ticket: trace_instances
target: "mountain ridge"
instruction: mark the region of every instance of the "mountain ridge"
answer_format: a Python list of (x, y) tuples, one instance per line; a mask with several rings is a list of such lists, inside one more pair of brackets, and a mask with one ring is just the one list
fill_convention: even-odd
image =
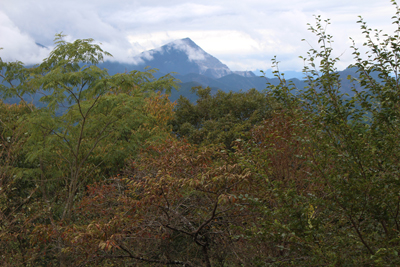
[(230, 70), (228, 66), (224, 64), (216, 58), (206, 52), (199, 46), (189, 38), (183, 38), (166, 44), (158, 48), (146, 51), (145, 51), (134, 57), (134, 61), (141, 63), (135, 65), (142, 70), (149, 65), (152, 68), (156, 68), (165, 73), (176, 72), (182, 75), (190, 73), (196, 73), (217, 79), (230, 74), (235, 73), (244, 76), (252, 77), (254, 74), (248, 71), (244, 71), (234, 72)]
[[(153, 75), (157, 78), (170, 73), (177, 79), (181, 80), (179, 92), (175, 92), (169, 97), (172, 101), (176, 100), (181, 95), (185, 96), (192, 100), (197, 99), (191, 92), (191, 87), (195, 86), (210, 87), (214, 93), (219, 89), (226, 92), (233, 91), (233, 92), (244, 91), (254, 88), (260, 91), (265, 89), (268, 83), (275, 85), (279, 84), (279, 79), (259, 76), (250, 71), (231, 71), (228, 66), (219, 61), (218, 59), (206, 52), (189, 38), (184, 38), (166, 44), (158, 48), (143, 52), (133, 58), (138, 64), (131, 64), (107, 61), (98, 64), (98, 67), (107, 69), (110, 75), (127, 72), (134, 70), (144, 71), (148, 66), (159, 70)], [(351, 88), (351, 83), (346, 79), (347, 75), (358, 77), (355, 70), (349, 68), (339, 72), (342, 82), (342, 92), (352, 95)], [(293, 82), (298, 89), (302, 89), (307, 85), (303, 79), (291, 78), (285, 74), (286, 80)], [(19, 101), (16, 99), (10, 102)], [(264, 73), (268, 75), (268, 71)]]

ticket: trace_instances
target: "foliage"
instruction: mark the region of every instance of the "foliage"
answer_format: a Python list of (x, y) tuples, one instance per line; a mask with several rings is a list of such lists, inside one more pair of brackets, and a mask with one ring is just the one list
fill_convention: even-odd
[[(23, 181), (31, 181), (19, 190), (36, 191), (29, 202), (41, 203), (47, 215), (36, 222), (43, 223), (62, 218), (71, 219), (74, 203), (84, 192), (84, 185), (104, 179), (119, 172), (128, 156), (134, 156), (147, 140), (158, 139), (168, 133), (167, 121), (171, 114), (173, 106), (165, 97), (156, 92), (169, 92), (175, 85), (174, 79), (168, 75), (155, 80), (152, 75), (152, 71), (144, 72), (133, 71), (126, 74), (108, 75), (107, 70), (102, 70), (95, 66), (109, 53), (103, 51), (100, 46), (92, 43), (92, 39), (78, 40), (68, 44), (60, 33), (56, 38), (56, 47), (41, 64), (30, 69), (24, 69), (21, 62), (9, 63), (1, 61), (0, 68), (2, 80), (1, 91), (3, 98), (17, 97), (21, 100), (19, 108), (23, 113), (11, 114), (19, 117), (11, 127), (15, 138), (22, 134), (23, 139), (13, 151), (7, 154), (8, 157), (17, 157), (24, 168), (8, 163), (8, 177), (12, 174), (18, 178), (25, 177)], [(34, 107), (26, 100), (29, 96), (42, 94), (41, 105)], [(14, 179), (1, 180), (4, 186), (11, 187)], [(10, 131), (6, 128), (2, 133), (2, 137), (8, 138)], [(7, 203), (7, 210), (18, 203)], [(57, 244), (58, 250), (62, 252), (62, 244)], [(11, 108), (5, 107), (6, 111)]]
[(215, 95), (211, 96), (211, 88), (194, 88), (199, 98), (195, 104), (190, 102), (187, 98), (181, 97), (178, 99), (174, 119), (171, 123), (173, 130), (179, 137), (183, 137), (195, 144), (216, 144), (223, 143), (228, 149), (232, 148), (232, 142), (239, 138), (244, 138), (246, 133), (256, 124), (268, 117), (274, 106), (270, 99), (263, 94), (254, 89), (244, 92), (235, 93), (233, 92), (226, 93), (222, 91), (218, 91)]
[[(305, 61), (310, 65), (305, 67), (309, 86), (299, 97), (301, 101), (293, 101), (294, 96), (281, 88), (272, 88), (287, 100), (282, 103), (295, 103), (300, 109), (301, 117), (309, 122), (309, 138), (302, 141), (306, 145), (310, 145), (312, 152), (307, 161), (312, 170), (310, 177), (313, 184), (319, 188), (308, 201), (315, 211), (315, 220), (320, 222), (313, 229), (313, 238), (318, 241), (319, 249), (315, 251), (315, 261), (319, 264), (330, 263), (352, 265), (398, 265), (398, 227), (399, 223), (398, 212), (399, 203), (398, 170), (398, 130), (398, 95), (397, 58), (399, 54), (397, 43), (399, 30), (392, 36), (384, 35), (385, 39), (381, 40), (379, 36), (380, 32), (375, 30), (375, 41), (371, 36), (371, 31), (361, 19), (360, 24), (367, 41), (364, 45), (370, 49), (368, 60), (363, 60), (358, 50), (353, 45), (357, 68), (360, 73), (360, 83), (365, 89), (361, 91), (355, 90), (355, 97), (344, 98), (340, 90), (340, 81), (334, 64), (340, 59), (332, 56), (332, 37), (326, 33), (320, 17), (316, 17), (316, 26), (309, 29), (319, 37), (320, 49), (311, 48)], [(394, 1), (397, 9), (393, 24), (400, 25), (399, 8)], [(379, 72), (380, 82), (373, 78), (371, 72)], [(294, 112), (300, 112), (287, 105)], [(328, 234), (331, 238), (325, 239)]]
[(1, 261), (3, 266), (11, 265), (22, 260), (19, 256), (22, 255), (15, 251), (22, 253), (29, 249), (27, 245), (23, 240), (28, 236), (30, 228), (28, 230), (29, 221), (33, 216), (40, 216), (41, 212), (39, 210), (36, 215), (31, 214), (30, 197), (36, 192), (37, 188), (25, 177), (18, 177), (18, 169), (22, 169), (26, 167), (24, 163), (24, 154), (20, 152), (22, 150), (27, 138), (26, 129), (22, 123), (18, 123), (18, 119), (29, 111), (31, 107), (27, 107), (24, 105), (7, 105), (0, 101), (0, 241), (0, 251), (2, 251)]
[[(68, 233), (63, 239), (66, 244), (70, 244), (66, 248), (73, 256), (71, 260), (75, 259), (84, 265), (116, 262), (126, 260), (165, 265), (175, 264), (187, 266), (211, 265), (223, 265), (228, 262), (240, 260), (236, 258), (236, 243), (241, 242), (239, 237), (235, 237), (235, 226), (240, 226), (252, 217), (237, 195), (247, 190), (250, 173), (235, 162), (234, 158), (217, 147), (206, 147), (202, 148), (183, 142), (171, 139), (142, 153), (137, 163), (133, 162), (127, 166), (124, 178), (117, 177), (108, 185), (96, 185), (89, 188), (90, 194), (83, 199), (75, 213), (83, 218), (76, 225), (56, 228), (60, 231)], [(56, 235), (52, 237), (56, 240), (60, 236)], [(53, 232), (44, 229), (43, 232)]]
[[(270, 85), (264, 94), (254, 90), (244, 93), (218, 93), (212, 97), (209, 89), (196, 88), (199, 99), (196, 106), (181, 97), (174, 112), (174, 105), (161, 92), (175, 84), (169, 76), (155, 80), (149, 72), (135, 72), (110, 76), (95, 66), (106, 53), (90, 39), (67, 43), (58, 35), (58, 46), (42, 64), (31, 69), (24, 69), (20, 63), (1, 63), (1, 76), (8, 86), (1, 86), (2, 96), (20, 98), (20, 105), (0, 105), (0, 215), (1, 265), (50, 266), (167, 266), (400, 266), (398, 254), (400, 249), (399, 146), (399, 56), (400, 9), (393, 0), (397, 12), (393, 20), (398, 27), (393, 37), (369, 29), (363, 19), (359, 21), (367, 40), (364, 45), (370, 49), (365, 60), (353, 43), (355, 65), (360, 74), (358, 79), (350, 78), (354, 86), (354, 97), (346, 96), (342, 91), (341, 80), (335, 66), (340, 58), (333, 56), (333, 37), (326, 33), (325, 22), (318, 15), (310, 29), (318, 38), (319, 48), (311, 48), (304, 60), (308, 87), (300, 91), (276, 71), (280, 84)], [(40, 91), (44, 93), (42, 106), (30, 106), (25, 97)]]

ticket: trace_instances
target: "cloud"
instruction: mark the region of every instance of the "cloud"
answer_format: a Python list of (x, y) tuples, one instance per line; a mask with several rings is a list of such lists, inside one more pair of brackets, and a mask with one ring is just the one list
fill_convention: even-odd
[(206, 55), (201, 49), (195, 48), (191, 46), (186, 42), (182, 40), (177, 40), (170, 44), (170, 47), (172, 47), (176, 49), (178, 49), (185, 52), (188, 56), (189, 61), (204, 60)]
[(171, 49), (177, 49), (182, 51), (186, 53), (188, 57), (189, 61), (204, 60), (206, 56), (206, 53), (202, 50), (198, 48), (193, 47), (189, 44), (188, 44), (186, 40), (178, 39), (180, 40), (175, 40), (162, 47), (158, 47), (155, 49), (148, 50), (143, 52), (139, 55), (133, 58), (136, 62), (135, 64), (141, 63), (145, 60), (152, 60), (154, 57), (154, 53), (158, 52), (159, 53), (164, 54), (162, 53), (167, 52)]
[[(132, 57), (137, 54), (139, 50), (134, 49), (124, 33), (103, 20), (99, 11), (89, 5), (78, 2), (74, 5), (73, 1), (69, 2), (63, 1), (55, 5), (53, 1), (40, 1), (36, 2), (26, 1), (18, 1), (25, 3), (22, 5), (14, 5), (7, 1), (3, 6), (7, 13), (1, 12), (2, 18), (8, 22), (0, 24), (3, 32), (2, 36), (7, 36), (7, 40), (4, 41), (4, 47), (14, 47), (15, 49), (8, 49), (5, 55), (9, 58), (17, 58), (24, 62), (33, 62), (38, 63), (48, 56), (49, 51), (42, 51), (39, 55), (35, 56), (30, 53), (17, 53), (16, 48), (21, 46), (21, 42), (33, 48), (32, 44), (37, 42), (49, 47), (53, 46), (54, 34), (62, 32), (67, 35), (66, 41), (72, 41), (78, 39), (93, 38), (96, 42), (100, 42), (104, 50), (111, 52), (114, 57), (109, 59), (113, 61), (128, 62), (132, 62)], [(21, 36), (25, 36), (25, 40), (20, 40), (17, 33)], [(18, 46), (14, 45), (18, 42)]]
[(160, 25), (160, 23), (170, 23), (172, 22), (192, 20), (199, 18), (203, 19), (212, 16), (221, 14), (224, 9), (219, 6), (198, 4), (194, 3), (186, 3), (173, 6), (146, 6), (140, 7), (134, 10), (122, 10), (108, 16), (107, 20), (115, 25), (129, 25), (134, 28), (138, 25), (148, 24), (153, 25)]
[(145, 51), (135, 57), (135, 64), (139, 64), (144, 62), (144, 60), (148, 60), (149, 61), (153, 59), (155, 57), (153, 56), (155, 52), (156, 51), (158, 50), (148, 50), (150, 51)]
[[(372, 28), (381, 28), (390, 33), (394, 29), (390, 19), (395, 12), (389, 0), (385, 1), (367, 0), (340, 0), (332, 1), (310, 0), (250, 0), (233, 2), (229, 0), (172, 0), (168, 1), (154, 0), (117, 0), (112, 2), (105, 0), (72, 0), (68, 1), (40, 0), (35, 1), (21, 0), (2, 0), (0, 4), (0, 47), (5, 47), (0, 53), (3, 59), (12, 60), (18, 59), (28, 63), (38, 62), (47, 56), (48, 51), (35, 45), (35, 41), (51, 48), (54, 34), (61, 32), (68, 35), (70, 40), (86, 38), (92, 38), (101, 43), (103, 48), (115, 56), (111, 60), (131, 63), (135, 62), (134, 56), (144, 51), (156, 48), (178, 39), (189, 37), (207, 52), (218, 58), (233, 70), (249, 70), (270, 67), (270, 59), (276, 54), (283, 70), (300, 70), (304, 63), (297, 57), (306, 53), (310, 46), (300, 40), (304, 38), (312, 45), (318, 47), (315, 36), (308, 31), (307, 22), (314, 22), (313, 15), (321, 14), (325, 18), (331, 18), (332, 23), (327, 29), (334, 37), (334, 52), (337, 56), (341, 55), (340, 67), (345, 67), (352, 62), (349, 37), (353, 36), (358, 46), (362, 46), (364, 38), (357, 24), (358, 15), (362, 15)], [(198, 51), (187, 51), (193, 61), (202, 56)]]
[(0, 42), (0, 47), (4, 49), (0, 51), (0, 56), (3, 61), (22, 61), (26, 64), (32, 64), (36, 63), (48, 55), (49, 49), (41, 47), (36, 44), (34, 39), (29, 36), (28, 34), (24, 33), (17, 27), (15, 25), (4, 12), (0, 11), (0, 36), (4, 36)]

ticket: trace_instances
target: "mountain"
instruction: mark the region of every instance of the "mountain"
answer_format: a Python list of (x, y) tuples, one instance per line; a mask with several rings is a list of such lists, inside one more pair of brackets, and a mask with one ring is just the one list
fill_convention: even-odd
[(247, 77), (255, 77), (257, 76), (253, 73), (255, 72), (249, 71), (233, 71), (233, 74), (236, 74), (240, 76)]
[[(305, 76), (303, 72), (301, 71), (284, 71), (283, 73), (285, 74), (285, 78), (296, 78), (300, 80), (304, 79)], [(272, 72), (274, 71), (273, 69), (263, 70), (258, 69), (252, 72), (256, 74), (257, 75), (261, 75), (261, 71), (263, 71), (267, 77), (275, 77), (275, 74)]]
[[(153, 75), (157, 78), (167, 74), (173, 72), (173, 76), (181, 81), (179, 92), (174, 91), (170, 97), (172, 101), (177, 100), (181, 94), (192, 101), (196, 100), (197, 96), (191, 93), (191, 88), (197, 86), (210, 87), (214, 93), (219, 89), (226, 92), (232, 91), (237, 92), (241, 90), (246, 91), (252, 88), (262, 91), (267, 87), (267, 82), (276, 85), (280, 82), (278, 78), (267, 78), (258, 76), (250, 71), (231, 71), (228, 67), (213, 56), (206, 52), (189, 38), (179, 39), (155, 49), (144, 52), (134, 57), (134, 61), (138, 64), (131, 64), (107, 61), (98, 65), (98, 67), (107, 69), (110, 75), (127, 72), (134, 70), (143, 70), (147, 67), (154, 68), (160, 70)], [(346, 70), (339, 72), (342, 82), (341, 92), (352, 95), (352, 83), (345, 78), (349, 75), (357, 78), (356, 69), (347, 68)], [(285, 77), (294, 84), (299, 89), (305, 88), (306, 84), (302, 79), (304, 75), (296, 72), (285, 72)], [(34, 94), (33, 101), (36, 105), (40, 96)], [(265, 73), (267, 77), (274, 76), (267, 71)], [(18, 99), (12, 99), (6, 102), (18, 102)], [(38, 46), (45, 47), (41, 44), (37, 43)]]
[(260, 90), (266, 89), (266, 79), (255, 75), (252, 71), (233, 71), (226, 65), (221, 62), (216, 58), (205, 51), (189, 38), (184, 38), (166, 44), (158, 48), (143, 52), (133, 58), (137, 64), (123, 64), (115, 62), (107, 62), (100, 64), (99, 68), (106, 68), (112, 74), (126, 72), (133, 70), (143, 70), (147, 67), (159, 69), (155, 76), (159, 77), (168, 73), (174, 73), (173, 76), (181, 81), (181, 91), (188, 88), (189, 84), (194, 84), (205, 87), (217, 88), (226, 91), (232, 91), (247, 90), (253, 88)]
[[(159, 71), (165, 73), (176, 72), (182, 75), (193, 73), (200, 74), (212, 78), (217, 79), (233, 73), (227, 66), (211, 55), (206, 52), (189, 38), (183, 38), (185, 39), (176, 40), (160, 47), (160, 48), (155, 49), (143, 52), (134, 58), (134, 60), (141, 63), (136, 65), (139, 69), (143, 69), (147, 66), (159, 69)], [(250, 77), (256, 76), (252, 72), (248, 71), (234, 72), (240, 76)]]

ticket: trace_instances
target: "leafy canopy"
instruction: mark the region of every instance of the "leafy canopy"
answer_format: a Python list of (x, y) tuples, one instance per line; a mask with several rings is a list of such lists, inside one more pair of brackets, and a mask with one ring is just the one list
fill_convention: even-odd
[(189, 141), (196, 144), (216, 144), (223, 143), (228, 149), (232, 148), (232, 142), (240, 138), (244, 138), (247, 132), (256, 124), (260, 122), (269, 116), (274, 107), (273, 101), (262, 93), (254, 89), (244, 92), (235, 93), (231, 92), (227, 93), (220, 90), (214, 95), (211, 95), (211, 88), (205, 88), (197, 87), (193, 89), (199, 97), (196, 103), (192, 103), (186, 98), (181, 96), (178, 100), (175, 110), (174, 120), (171, 123), (174, 132), (180, 137), (184, 137)]

